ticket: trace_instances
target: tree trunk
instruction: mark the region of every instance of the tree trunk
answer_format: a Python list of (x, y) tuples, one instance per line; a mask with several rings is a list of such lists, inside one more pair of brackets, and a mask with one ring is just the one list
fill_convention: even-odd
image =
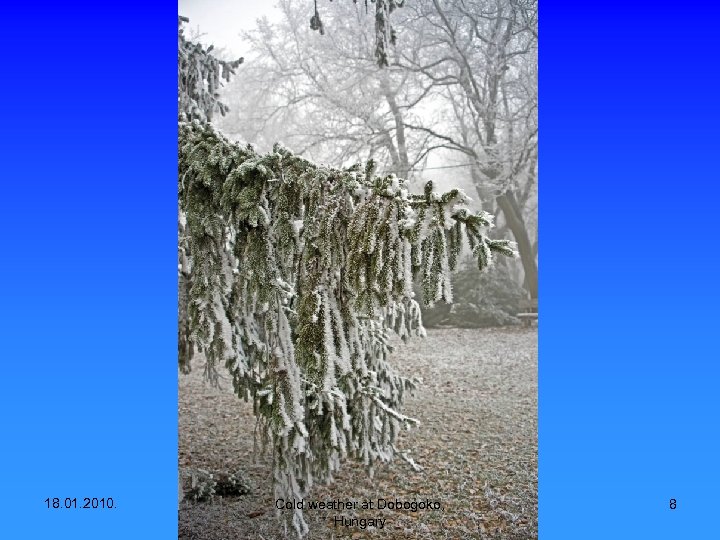
[(395, 169), (394, 173), (401, 178), (408, 178), (409, 174), (409, 163), (403, 115), (400, 108), (397, 103), (395, 95), (391, 87), (386, 73), (385, 77), (382, 81), (383, 89), (386, 100), (390, 108), (394, 120), (396, 131), (397, 153), (397, 161), (394, 165)]
[(472, 166), (470, 171), (472, 180), (478, 195), (482, 210), (495, 215), (496, 210), (493, 198), (493, 192), (492, 187), (486, 186), (479, 170), (476, 166)]
[(518, 249), (525, 276), (523, 286), (529, 293), (532, 299), (538, 299), (538, 272), (533, 249), (525, 224), (513, 193), (510, 189), (496, 197), (496, 202), (503, 212), (507, 225), (513, 233)]

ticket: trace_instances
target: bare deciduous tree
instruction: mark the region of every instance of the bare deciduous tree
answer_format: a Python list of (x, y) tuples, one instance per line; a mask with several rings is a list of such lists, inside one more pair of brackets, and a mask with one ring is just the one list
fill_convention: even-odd
[(406, 9), (412, 12), (404, 29), (416, 35), (415, 42), (423, 43), (422, 51), (410, 53), (401, 49), (400, 65), (412, 72), (421, 74), (438, 89), (446, 104), (445, 115), (434, 125), (406, 125), (408, 129), (431, 135), (434, 140), (463, 155), (470, 166), (474, 185), (487, 210), (499, 211), (516, 240), (523, 264), (525, 286), (533, 298), (537, 297), (537, 241), (531, 243), (526, 214), (536, 212), (537, 144), (537, 7), (535, 2), (520, 0), (488, 0), (479, 2), (426, 0), (418, 0), (407, 5)]
[[(423, 75), (394, 66), (384, 68), (378, 67), (375, 49), (375, 28), (363, 7), (346, 1), (324, 5), (323, 17), (325, 34), (321, 36), (307, 28), (305, 7), (286, 0), (278, 2), (283, 17), (276, 25), (260, 20), (256, 30), (247, 34), (254, 53), (246, 66), (244, 76), (228, 89), (226, 100), (237, 113), (223, 120), (220, 125), (228, 133), (270, 145), (278, 138), (300, 153), (337, 166), (372, 158), (377, 162), (381, 171), (407, 178), (437, 145), (431, 143), (431, 134), (407, 131), (406, 125), (423, 121), (418, 112), (433, 90), (431, 82), (422, 86)], [(407, 43), (410, 49), (419, 49), (419, 44)]]

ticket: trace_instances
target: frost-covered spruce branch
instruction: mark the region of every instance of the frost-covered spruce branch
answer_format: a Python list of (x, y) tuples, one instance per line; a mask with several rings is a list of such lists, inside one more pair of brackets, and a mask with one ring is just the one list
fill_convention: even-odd
[[(428, 182), (424, 195), (410, 195), (402, 179), (374, 176), (372, 165), (341, 170), (318, 166), (277, 145), (265, 156), (228, 141), (205, 122), (191, 121), (179, 125), (179, 201), (186, 223), (187, 251), (190, 257), (189, 325), (193, 343), (205, 354), (210, 374), (222, 363), (229, 369), (237, 395), (252, 400), (265, 443), (272, 447), (276, 498), (302, 499), (315, 481), (328, 482), (345, 457), (364, 462), (371, 474), (375, 463), (393, 458), (393, 442), (400, 428), (414, 421), (398, 412), (405, 393), (414, 383), (394, 372), (388, 362), (390, 331), (404, 339), (424, 333), (412, 285), (416, 277), (422, 278), (425, 301), (452, 300), (450, 277), (465, 237), (473, 249), (481, 269), (490, 264), (493, 253), (512, 254), (510, 242), (486, 238), (482, 230), (492, 225), (487, 214), (472, 214), (465, 206), (467, 199), (458, 189), (439, 195)], [(308, 531), (301, 510), (296, 510), (292, 522), (300, 536)]]
[(178, 109), (197, 118), (209, 120), (216, 110), (223, 115), (228, 111), (228, 107), (217, 99), (217, 93), (223, 81), (227, 82), (244, 60), (240, 58), (232, 61), (223, 61), (212, 55), (213, 46), (205, 47), (186, 38), (183, 31), (182, 23), (189, 22), (187, 18), (180, 16), (178, 20)]

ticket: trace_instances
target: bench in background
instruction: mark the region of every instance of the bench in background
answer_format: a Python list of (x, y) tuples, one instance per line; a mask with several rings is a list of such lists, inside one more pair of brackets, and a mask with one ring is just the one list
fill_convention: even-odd
[(517, 314), (517, 317), (522, 321), (524, 326), (530, 327), (533, 321), (538, 321), (538, 302), (537, 298), (533, 299), (529, 299), (525, 301), (521, 304), (521, 308), (523, 312)]

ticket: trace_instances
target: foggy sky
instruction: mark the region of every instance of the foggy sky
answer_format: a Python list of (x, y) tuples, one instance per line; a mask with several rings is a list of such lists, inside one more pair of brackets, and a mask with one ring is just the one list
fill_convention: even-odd
[(270, 21), (277, 16), (273, 14), (278, 11), (273, 0), (178, 0), (178, 6), (179, 14), (190, 19), (189, 29), (198, 29), (204, 34), (201, 40), (206, 45), (213, 44), (220, 49), (226, 49), (232, 56), (243, 56), (247, 54), (247, 48), (239, 34), (243, 31), (251, 29), (255, 24), (256, 19), (266, 15)]

